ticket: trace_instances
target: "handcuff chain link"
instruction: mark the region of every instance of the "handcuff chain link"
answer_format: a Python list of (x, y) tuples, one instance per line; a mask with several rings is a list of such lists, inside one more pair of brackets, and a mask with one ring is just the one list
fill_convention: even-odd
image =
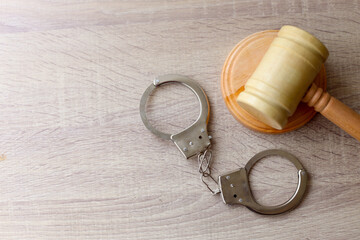
[(218, 182), (215, 179), (211, 174), (211, 168), (212, 152), (209, 145), (209, 147), (204, 151), (199, 153), (198, 156), (198, 170), (200, 174), (200, 178), (202, 182), (208, 189), (213, 195), (219, 194), (221, 192), (219, 188), (216, 188), (214, 191), (204, 179), (209, 177), (212, 181), (216, 183), (217, 186), (219, 186)]

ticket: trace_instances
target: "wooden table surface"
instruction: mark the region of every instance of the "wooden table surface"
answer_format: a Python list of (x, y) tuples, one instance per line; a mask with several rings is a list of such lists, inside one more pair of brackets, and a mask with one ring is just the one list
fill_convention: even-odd
[[(0, 2), (0, 165), (1, 173), (0, 196), (0, 239), (122, 239), (358, 239), (360, 234), (360, 143), (319, 115), (299, 130), (279, 135), (268, 135), (248, 130), (235, 120), (228, 111), (221, 96), (220, 81), (222, 66), (229, 52), (242, 39), (250, 34), (267, 29), (277, 29), (286, 24), (298, 26), (312, 33), (324, 42), (331, 54), (326, 64), (328, 80), (328, 91), (356, 111), (360, 113), (360, 1), (312, 0), (185, 1), (157, 0), (153, 1), (77, 0), (72, 1), (20, 0), (9, 0)], [(213, 174), (217, 176), (242, 166), (257, 152), (272, 148), (284, 149), (297, 156), (310, 174), (307, 194), (299, 207), (288, 213), (275, 216), (263, 216), (250, 211), (245, 207), (224, 205), (219, 196), (212, 196), (199, 180), (196, 159), (185, 160), (171, 142), (162, 140), (150, 133), (141, 122), (138, 108), (142, 93), (156, 76), (170, 73), (183, 74), (195, 79), (206, 91), (211, 104), (210, 133), (213, 137)], [(152, 123), (162, 130), (175, 132), (187, 126), (198, 116), (198, 104), (194, 95), (184, 87), (169, 85), (157, 90), (146, 108)], [(284, 160), (273, 157), (258, 164), (250, 176), (254, 194), (260, 203), (277, 204), (290, 197), (297, 183), (297, 176), (294, 167)]]

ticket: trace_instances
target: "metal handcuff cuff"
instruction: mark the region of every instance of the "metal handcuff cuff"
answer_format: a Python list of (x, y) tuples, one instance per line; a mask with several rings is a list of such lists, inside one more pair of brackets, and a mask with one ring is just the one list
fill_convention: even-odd
[[(172, 140), (186, 159), (198, 154), (199, 171), (201, 175), (201, 180), (214, 195), (220, 193), (225, 204), (238, 204), (246, 206), (249, 209), (261, 214), (278, 214), (292, 209), (300, 203), (306, 189), (307, 181), (307, 175), (305, 170), (297, 158), (289, 153), (282, 150), (274, 149), (264, 151), (257, 154), (249, 160), (245, 167), (229, 173), (219, 176), (218, 181), (211, 175), (211, 155), (210, 144), (211, 136), (208, 135), (207, 128), (207, 123), (209, 116), (209, 103), (206, 95), (204, 91), (196, 82), (189, 78), (184, 76), (171, 74), (158, 77), (154, 81), (146, 90), (141, 98), (140, 107), (140, 113), (143, 123), (151, 132), (160, 137), (167, 140)], [(170, 134), (164, 133), (156, 129), (150, 124), (146, 115), (145, 108), (147, 100), (154, 89), (164, 84), (170, 83), (181, 83), (190, 89), (196, 96), (200, 104), (200, 113), (196, 121), (190, 126), (181, 132), (176, 134)], [(252, 168), (257, 162), (263, 158), (272, 155), (282, 156), (294, 164), (298, 171), (298, 184), (294, 193), (290, 199), (280, 205), (272, 206), (265, 206), (257, 203), (252, 194), (249, 183), (249, 174)], [(208, 177), (218, 185), (218, 189), (212, 190), (204, 178)]]

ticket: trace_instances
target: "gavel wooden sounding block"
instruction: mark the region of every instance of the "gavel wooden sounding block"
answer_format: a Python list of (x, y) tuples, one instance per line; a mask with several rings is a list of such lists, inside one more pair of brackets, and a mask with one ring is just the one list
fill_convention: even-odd
[(326, 87), (326, 81), (324, 63), (328, 56), (328, 50), (317, 38), (305, 31), (293, 26), (283, 26), (279, 31), (271, 30), (254, 34), (241, 41), (232, 51), (225, 62), (222, 74), (222, 93), (227, 106), (234, 117), (246, 126), (255, 130), (268, 133), (279, 133), (293, 130), (303, 125), (311, 119), (317, 111), (355, 138), (360, 141), (360, 115), (324, 91)]

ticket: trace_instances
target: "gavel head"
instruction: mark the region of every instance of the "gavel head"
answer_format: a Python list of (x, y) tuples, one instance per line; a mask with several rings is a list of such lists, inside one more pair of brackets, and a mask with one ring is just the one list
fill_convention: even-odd
[(256, 69), (245, 85), (245, 90), (238, 95), (237, 99), (237, 103), (244, 109), (260, 121), (276, 129), (281, 129), (286, 125), (288, 117), (292, 115), (309, 87), (318, 73), (322, 65), (328, 57), (328, 50), (317, 38), (305, 31), (292, 26), (283, 26), (278, 33), (278, 36), (274, 39), (269, 48)]

